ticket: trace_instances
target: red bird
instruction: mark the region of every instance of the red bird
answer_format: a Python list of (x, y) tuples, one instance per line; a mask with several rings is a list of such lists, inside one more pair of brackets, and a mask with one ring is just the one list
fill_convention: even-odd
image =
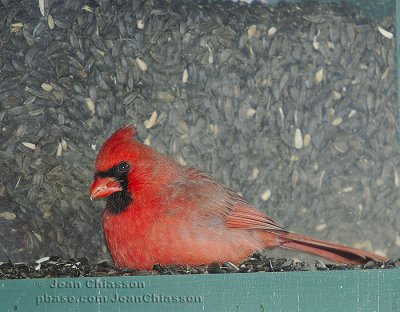
[(364, 263), (370, 260), (387, 261), (386, 257), (365, 251), (316, 239), (304, 235), (288, 232), (265, 214), (255, 208), (242, 197), (220, 183), (208, 174), (198, 169), (186, 167), (136, 140), (136, 127), (128, 126), (120, 129), (109, 138), (102, 147), (96, 159), (94, 180), (91, 190), (91, 198), (108, 197), (103, 218), (105, 236), (115, 264), (120, 267), (151, 270), (155, 263), (163, 265), (178, 264), (195, 266), (215, 262), (230, 261), (237, 264), (255, 251), (268, 248), (281, 247), (317, 255), (339, 263), (352, 264)]

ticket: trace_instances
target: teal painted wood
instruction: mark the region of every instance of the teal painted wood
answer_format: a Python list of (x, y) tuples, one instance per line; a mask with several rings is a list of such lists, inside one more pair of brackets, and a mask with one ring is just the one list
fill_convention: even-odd
[(241, 274), (165, 276), (113, 277), (103, 278), (75, 278), (16, 280), (0, 280), (0, 311), (55, 311), (59, 312), (70, 311), (122, 312), (127, 311), (211, 311), (215, 312), (226, 311), (330, 311), (363, 311), (400, 311), (400, 269), (382, 270), (307, 272), (255, 273)]

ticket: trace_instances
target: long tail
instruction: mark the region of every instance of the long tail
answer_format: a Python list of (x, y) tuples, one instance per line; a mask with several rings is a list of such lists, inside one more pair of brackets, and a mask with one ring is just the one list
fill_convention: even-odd
[(279, 235), (282, 240), (282, 242), (280, 246), (287, 249), (300, 251), (322, 257), (338, 263), (347, 264), (363, 264), (371, 260), (385, 262), (389, 260), (388, 258), (366, 251), (350, 247), (316, 239), (308, 236), (287, 232)]

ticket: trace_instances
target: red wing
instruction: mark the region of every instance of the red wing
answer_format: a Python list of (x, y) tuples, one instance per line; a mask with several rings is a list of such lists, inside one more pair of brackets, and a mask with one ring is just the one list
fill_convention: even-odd
[(273, 220), (260, 211), (255, 208), (242, 197), (236, 193), (224, 186), (208, 174), (200, 170), (193, 168), (188, 168), (186, 179), (173, 188), (181, 190), (176, 198), (180, 205), (185, 206), (185, 202), (201, 208), (200, 213), (211, 220), (220, 218), (225, 220), (227, 226), (232, 228), (253, 229), (261, 229), (273, 231), (286, 231)]
[(240, 202), (238, 202), (232, 209), (230, 214), (226, 218), (226, 222), (228, 226), (233, 228), (254, 229), (261, 229), (275, 231), (287, 231), (280, 226), (272, 219), (267, 216), (266, 215), (249, 204)]

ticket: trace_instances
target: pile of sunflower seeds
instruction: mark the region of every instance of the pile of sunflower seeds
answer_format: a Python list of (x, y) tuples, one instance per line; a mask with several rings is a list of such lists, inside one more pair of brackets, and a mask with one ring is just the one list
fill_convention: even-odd
[(209, 265), (202, 265), (195, 267), (176, 265), (166, 266), (154, 265), (153, 270), (145, 271), (118, 268), (108, 261), (104, 261), (97, 263), (89, 262), (86, 258), (72, 259), (64, 259), (56, 256), (40, 258), (33, 263), (12, 263), (11, 261), (0, 263), (0, 279), (52, 278), (66, 277), (125, 276), (164, 275), (197, 274), (245, 273), (262, 272), (314, 271), (345, 270), (374, 269), (388, 269), (400, 267), (400, 260), (383, 263), (371, 261), (364, 265), (356, 265), (358, 266), (325, 264), (318, 260), (313, 264), (307, 261), (293, 261), (292, 259), (278, 258), (267, 258), (260, 254), (254, 254), (245, 261), (238, 267), (229, 262), (221, 263), (213, 263)]
[(74, 258), (85, 257), (91, 260), (110, 259), (102, 233), (101, 218), (104, 202), (90, 202), (89, 193), (96, 153), (109, 135), (123, 125), (134, 123), (138, 126), (140, 139), (184, 164), (206, 170), (290, 230), (395, 256), (400, 252), (400, 237), (397, 233), (400, 226), (400, 182), (395, 50), (396, 44), (392, 18), (374, 23), (351, 8), (332, 5), (302, 4), (271, 7), (264, 4), (217, 2), (146, 0), (74, 0), (58, 1), (2, 0), (0, 6), (0, 171), (0, 259), (26, 262), (51, 254)]

